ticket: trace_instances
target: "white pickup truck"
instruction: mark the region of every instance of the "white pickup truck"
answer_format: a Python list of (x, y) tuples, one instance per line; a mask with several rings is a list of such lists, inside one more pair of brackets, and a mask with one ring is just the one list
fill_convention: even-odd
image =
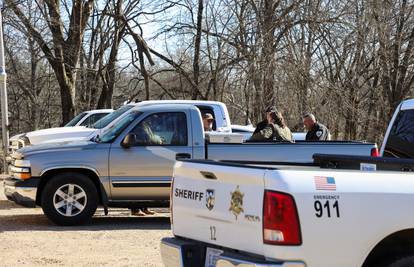
[[(96, 110), (91, 110), (80, 113), (71, 120), (63, 127), (59, 127), (44, 129), (39, 130), (26, 133), (23, 133), (12, 136), (9, 141), (9, 149), (10, 153), (31, 143), (33, 144), (40, 143), (40, 142), (53, 139), (57, 136), (60, 138), (66, 138), (71, 136), (73, 132), (77, 133), (79, 132), (89, 134), (91, 130), (84, 127), (92, 127), (97, 121), (114, 111), (111, 109), (98, 109)], [(78, 126), (84, 126), (82, 127), (76, 127)]]
[[(65, 141), (82, 140), (89, 140), (97, 135), (102, 134), (115, 125), (135, 106), (141, 106), (159, 104), (187, 104), (197, 106), (202, 113), (211, 113), (215, 119), (213, 129), (223, 132), (231, 132), (230, 124), (230, 117), (226, 105), (220, 102), (214, 101), (180, 100), (150, 100), (152, 101), (133, 102), (125, 105), (116, 110), (104, 110), (107, 116), (101, 118), (94, 123), (85, 124), (88, 120), (88, 118), (98, 112), (98, 110), (82, 113), (77, 116), (69, 123), (63, 127), (44, 129), (30, 132), (13, 136), (10, 140), (10, 154), (23, 147), (45, 143), (52, 143)], [(84, 126), (82, 127), (68, 127), (70, 126)]]
[(414, 100), (401, 103), (388, 129), (383, 151), (401, 158), (327, 155), (315, 155), (313, 164), (253, 163), (231, 163), (199, 160), (179, 161), (175, 166), (171, 192), (172, 213), (171, 218), (174, 238), (164, 238), (161, 243), (161, 254), (165, 266), (209, 266), (228, 267), (232, 266), (313, 267), (350, 267), (363, 266), (414, 267), (414, 217), (411, 212), (414, 195), (414, 159), (411, 159), (414, 133), (414, 119), (408, 120), (414, 113)]

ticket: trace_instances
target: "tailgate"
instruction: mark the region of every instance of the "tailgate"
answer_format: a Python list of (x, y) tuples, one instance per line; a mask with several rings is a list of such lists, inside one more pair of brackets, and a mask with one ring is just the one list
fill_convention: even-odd
[(172, 203), (173, 229), (174, 235), (196, 240), (216, 245), (258, 254), (263, 254), (263, 242), (262, 223), (265, 168), (256, 167), (234, 166), (218, 163), (200, 163), (185, 161), (187, 162), (177, 162), (175, 166), (172, 194)]

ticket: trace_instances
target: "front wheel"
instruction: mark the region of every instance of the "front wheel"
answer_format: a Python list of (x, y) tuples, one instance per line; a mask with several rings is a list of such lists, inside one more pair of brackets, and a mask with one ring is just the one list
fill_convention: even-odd
[(95, 212), (98, 204), (98, 193), (95, 185), (90, 178), (82, 174), (76, 173), (61, 173), (50, 178), (43, 190), (41, 198), (41, 205), (44, 213), (50, 220), (59, 225), (77, 225), (82, 224), (90, 220)]

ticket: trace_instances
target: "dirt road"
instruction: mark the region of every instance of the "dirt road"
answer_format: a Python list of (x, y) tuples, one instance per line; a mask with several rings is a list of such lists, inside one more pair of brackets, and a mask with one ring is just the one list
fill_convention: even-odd
[(23, 208), (4, 199), (2, 184), (0, 187), (0, 266), (109, 266), (162, 266), (159, 250), (159, 242), (162, 237), (171, 235), (168, 213), (164, 210), (159, 210), (156, 216), (137, 217), (129, 215), (129, 210), (124, 209), (110, 210), (109, 216), (104, 216), (102, 210), (98, 210), (91, 224), (78, 227), (60, 227), (53, 224), (43, 215), (40, 208), (34, 209)]

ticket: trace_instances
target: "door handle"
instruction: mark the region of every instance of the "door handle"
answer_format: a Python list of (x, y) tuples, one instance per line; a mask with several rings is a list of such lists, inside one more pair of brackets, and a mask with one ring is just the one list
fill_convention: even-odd
[(191, 154), (187, 153), (177, 153), (176, 156), (176, 160), (185, 159), (191, 159)]

